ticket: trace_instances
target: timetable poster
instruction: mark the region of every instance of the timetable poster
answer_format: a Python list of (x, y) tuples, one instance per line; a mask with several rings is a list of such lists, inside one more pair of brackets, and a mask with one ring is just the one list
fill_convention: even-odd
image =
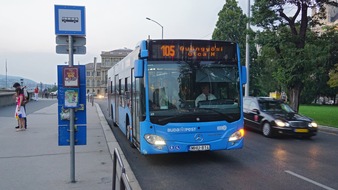
[(64, 104), (65, 108), (75, 108), (79, 107), (79, 89), (75, 88), (67, 88), (69, 89), (65, 89), (65, 95)]
[(63, 72), (64, 82), (64, 86), (65, 88), (70, 87), (79, 87), (79, 79), (78, 68), (76, 67), (64, 67)]

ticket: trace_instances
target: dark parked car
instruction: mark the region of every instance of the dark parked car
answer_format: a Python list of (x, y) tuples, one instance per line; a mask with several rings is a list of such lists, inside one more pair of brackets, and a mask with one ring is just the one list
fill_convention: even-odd
[(291, 135), (307, 137), (315, 136), (317, 133), (317, 124), (311, 119), (307, 117), (301, 115), (297, 113), (287, 104), (280, 100), (268, 97), (244, 97), (244, 124), (246, 128), (250, 128), (258, 130), (262, 132), (264, 136), (268, 137), (272, 137), (279, 134)]

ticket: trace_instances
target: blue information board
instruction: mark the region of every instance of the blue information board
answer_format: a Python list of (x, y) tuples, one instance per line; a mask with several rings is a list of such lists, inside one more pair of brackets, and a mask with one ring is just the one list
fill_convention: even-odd
[[(65, 146), (70, 145), (70, 132), (69, 107), (74, 108), (75, 110), (75, 118), (74, 122), (75, 128), (75, 145), (86, 145), (86, 123), (87, 125), (86, 116), (86, 70), (84, 65), (75, 66), (78, 70), (79, 84), (79, 88), (72, 88), (64, 87), (64, 81), (65, 77), (63, 72), (65, 67), (70, 67), (68, 66), (58, 65), (57, 69), (58, 73), (58, 135), (59, 143), (58, 141), (59, 146)], [(69, 103), (69, 95), (69, 91), (75, 92), (77, 97), (76, 105), (75, 103), (73, 107), (66, 104)]]

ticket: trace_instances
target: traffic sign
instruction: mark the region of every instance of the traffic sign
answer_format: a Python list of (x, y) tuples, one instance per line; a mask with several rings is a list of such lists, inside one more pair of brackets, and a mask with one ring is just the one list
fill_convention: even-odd
[(56, 5), (54, 6), (55, 16), (55, 34), (58, 35), (73, 35), (84, 36), (86, 35), (85, 24), (85, 7), (83, 6), (76, 6), (60, 5)]
[[(57, 45), (56, 48), (56, 53), (59, 54), (69, 54), (69, 46), (67, 45)], [(74, 46), (73, 49), (73, 54), (86, 54), (86, 47), (84, 46)]]
[[(86, 39), (85, 37), (75, 36), (71, 39), (73, 39), (73, 46), (82, 46), (86, 45)], [(58, 35), (57, 37), (56, 35), (56, 44), (61, 45), (67, 45), (69, 41), (69, 40), (68, 36), (62, 36)]]

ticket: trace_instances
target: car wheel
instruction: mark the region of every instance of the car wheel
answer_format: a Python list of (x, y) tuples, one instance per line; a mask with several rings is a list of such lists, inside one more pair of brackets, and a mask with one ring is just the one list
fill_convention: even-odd
[(267, 122), (266, 121), (263, 125), (262, 130), (263, 135), (266, 137), (272, 137), (272, 130), (270, 124)]

